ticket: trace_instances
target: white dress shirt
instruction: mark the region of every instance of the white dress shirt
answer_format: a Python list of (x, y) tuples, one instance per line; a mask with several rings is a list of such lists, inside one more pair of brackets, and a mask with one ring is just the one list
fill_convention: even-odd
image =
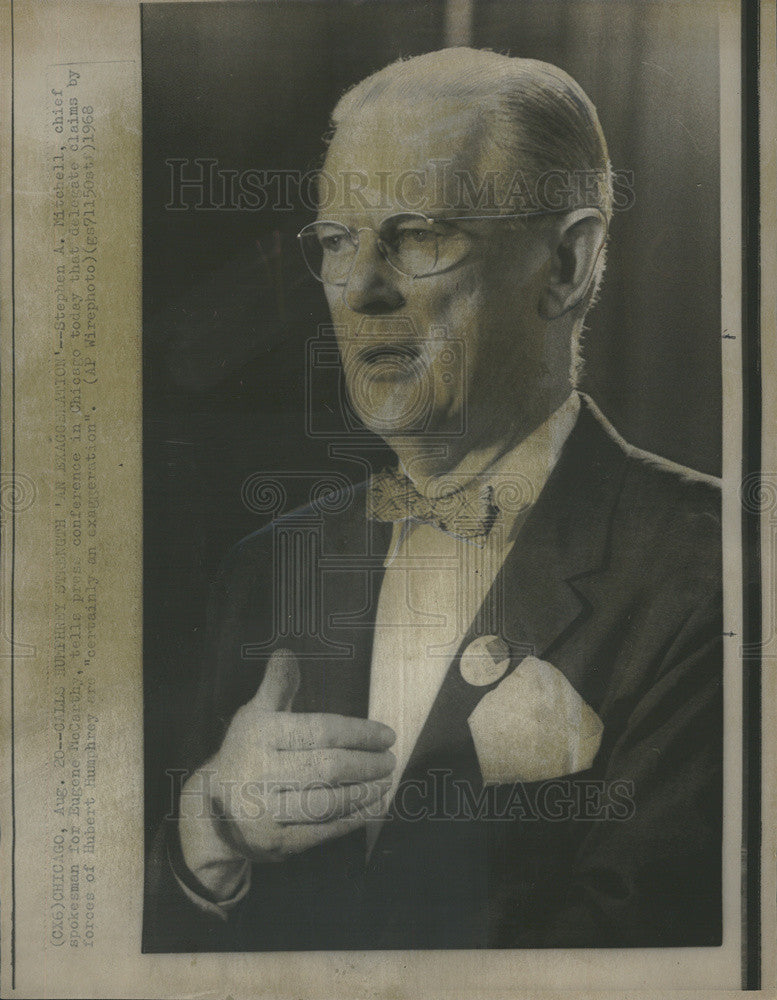
[[(369, 717), (393, 727), (398, 737), (392, 749), (397, 759), (392, 785), (383, 800), (383, 815), (368, 821), (368, 851), (372, 847), (416, 741), (462, 639), (474, 619), (509, 552), (525, 516), (543, 488), (576, 421), (581, 403), (574, 392), (538, 429), (488, 467), (472, 475), (479, 485), (491, 484), (499, 513), (484, 545), (452, 536), (432, 525), (410, 521), (396, 522), (378, 602), (370, 677)], [(457, 469), (457, 481), (463, 484), (467, 480)]]

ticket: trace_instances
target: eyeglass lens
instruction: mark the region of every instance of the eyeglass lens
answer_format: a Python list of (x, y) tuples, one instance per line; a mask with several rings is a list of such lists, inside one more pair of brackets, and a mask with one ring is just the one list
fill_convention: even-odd
[[(457, 235), (440, 233), (424, 216), (404, 214), (385, 219), (377, 233), (379, 250), (386, 260), (401, 273), (414, 277), (430, 274), (451, 265), (451, 251), (457, 251)], [(354, 233), (340, 223), (320, 220), (307, 226), (300, 235), (301, 248), (308, 266), (314, 275), (326, 284), (346, 284), (358, 249), (361, 232)]]

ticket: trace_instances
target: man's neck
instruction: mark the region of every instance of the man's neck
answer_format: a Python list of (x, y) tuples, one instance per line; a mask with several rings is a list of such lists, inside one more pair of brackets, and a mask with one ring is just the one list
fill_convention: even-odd
[(497, 429), (493, 423), (490, 428), (486, 427), (480, 433), (432, 440), (421, 435), (392, 440), (388, 442), (397, 455), (401, 471), (411, 479), (421, 494), (431, 497), (445, 495), (483, 473), (503, 456), (529, 437), (559, 409), (574, 391), (568, 387), (557, 394), (528, 421)]

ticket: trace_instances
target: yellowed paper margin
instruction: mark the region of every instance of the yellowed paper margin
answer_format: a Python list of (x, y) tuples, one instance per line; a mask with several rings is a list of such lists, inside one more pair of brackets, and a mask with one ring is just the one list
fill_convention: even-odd
[[(14, 810), (11, 816), (10, 766), (4, 766), (2, 816), (2, 995), (65, 997), (386, 997), (536, 997), (542, 995), (624, 995), (704, 997), (736, 993), (740, 977), (741, 651), (732, 642), (726, 660), (725, 944), (719, 949), (330, 954), (141, 955), (143, 812), (141, 611), (141, 551), (140, 26), (138, 5), (20, 0), (13, 9), (15, 149), (15, 341), (3, 343), (3, 475), (15, 458), (13, 536), (3, 531), (3, 594), (10, 594), (9, 550), (14, 550)], [(721, 6), (723, 326), (740, 333), (739, 13), (735, 4)], [(738, 548), (741, 388), (738, 348), (724, 340), (726, 620), (741, 635), (741, 568)], [(10, 609), (4, 601), (3, 654), (10, 664)], [(3, 270), (3, 328), (9, 329), (9, 270)], [(9, 445), (12, 377), (15, 391), (15, 435)], [(11, 182), (8, 143), (2, 164), (4, 191)], [(15, 896), (11, 907), (8, 893), (13, 845)], [(3, 703), (10, 704), (9, 671), (3, 671)], [(8, 260), (9, 230), (6, 212), (2, 246)]]

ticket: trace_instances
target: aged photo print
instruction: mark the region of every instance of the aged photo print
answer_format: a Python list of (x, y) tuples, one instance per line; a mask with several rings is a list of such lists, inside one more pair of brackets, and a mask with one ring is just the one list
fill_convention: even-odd
[(776, 257), (777, 17), (771, 0), (115, 0), (0, 0), (0, 641), (4, 744), (0, 806), (0, 996), (248, 1000), (531, 1000), (554, 997), (709, 1000), (777, 986), (774, 756), (777, 640)]
[(144, 7), (145, 651), (148, 849), (144, 947), (163, 951), (715, 946), (722, 944), (722, 682), (720, 192), (717, 11), (631, 4), (575, 6), (475, 4), (466, 45), (445, 46), (446, 4)]

